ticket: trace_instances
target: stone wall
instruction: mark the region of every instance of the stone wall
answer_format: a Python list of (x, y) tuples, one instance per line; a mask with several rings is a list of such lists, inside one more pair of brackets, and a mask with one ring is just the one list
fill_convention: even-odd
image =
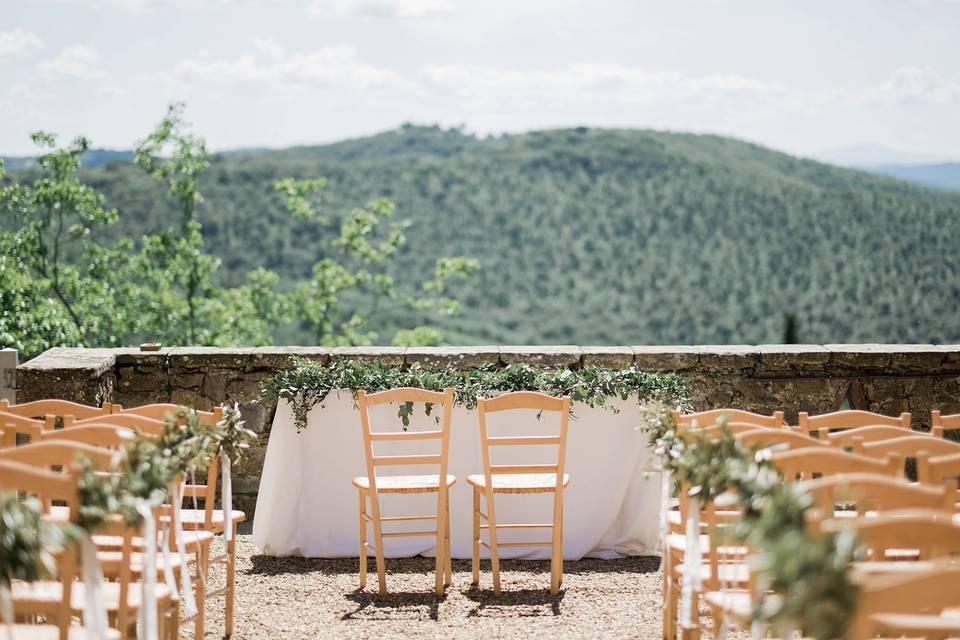
[(92, 404), (115, 402), (128, 406), (157, 402), (172, 402), (205, 409), (224, 402), (239, 402), (248, 425), (261, 436), (261, 445), (247, 457), (235, 480), (234, 491), (241, 508), (253, 512), (262, 462), (275, 408), (260, 401), (259, 383), (279, 369), (289, 367), (295, 355), (325, 362), (348, 358), (378, 360), (391, 364), (432, 363), (469, 367), (487, 363), (503, 365), (515, 362), (570, 367), (593, 366), (620, 368), (633, 364), (644, 370), (680, 372), (691, 380), (692, 402), (697, 410), (724, 405), (766, 413), (782, 409), (792, 421), (798, 411), (823, 412), (846, 406), (894, 415), (910, 410), (916, 425), (928, 425), (930, 409), (938, 408), (947, 413), (960, 412), (960, 345), (858, 345), (660, 346), (589, 347), (563, 346), (534, 347), (342, 348), (265, 347), (261, 348), (170, 348), (147, 353), (136, 349), (53, 349), (18, 367), (18, 402), (54, 397)]

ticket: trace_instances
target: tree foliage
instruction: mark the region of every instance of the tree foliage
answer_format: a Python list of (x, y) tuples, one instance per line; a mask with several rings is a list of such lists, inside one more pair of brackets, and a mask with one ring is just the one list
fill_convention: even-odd
[[(204, 222), (223, 217), (200, 193), (211, 159), (204, 142), (183, 118), (183, 106), (174, 103), (154, 130), (135, 146), (132, 180), (135, 187), (153, 199), (142, 206), (109, 208), (97, 182), (79, 168), (90, 143), (82, 137), (59, 149), (54, 134), (39, 132), (32, 138), (43, 151), (34, 170), (6, 177), (0, 165), (0, 344), (17, 348), (29, 356), (52, 346), (116, 346), (150, 340), (170, 345), (263, 345), (287, 331), (321, 345), (371, 344), (379, 336), (367, 321), (385, 311), (410, 317), (394, 328), (407, 331), (399, 337), (408, 342), (420, 336), (438, 342), (437, 331), (423, 326), (427, 311), (445, 315), (459, 311), (457, 302), (443, 295), (449, 280), (469, 275), (477, 268), (476, 260), (443, 255), (423, 281), (395, 277), (390, 268), (404, 244), (407, 222), (394, 219), (394, 204), (383, 198), (371, 198), (366, 206), (337, 217), (318, 213), (319, 196), (327, 181), (321, 178), (276, 177), (260, 211), (280, 226), (302, 223), (328, 252), (315, 258), (310, 277), (290, 282), (262, 265), (222, 270), (222, 236), (204, 233)], [(259, 253), (259, 242), (250, 236), (241, 250), (254, 256)]]

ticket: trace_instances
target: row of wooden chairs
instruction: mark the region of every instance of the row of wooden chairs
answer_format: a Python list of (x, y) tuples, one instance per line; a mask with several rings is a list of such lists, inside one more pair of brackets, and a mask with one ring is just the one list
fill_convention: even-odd
[[(113, 458), (112, 453), (137, 437), (157, 438), (163, 431), (165, 418), (180, 407), (170, 404), (157, 404), (127, 409), (115, 403), (94, 407), (61, 400), (43, 400), (15, 405), (0, 402), (0, 463), (24, 465), (50, 473), (57, 469), (67, 476), (78, 454), (86, 455), (96, 464), (106, 467)], [(215, 508), (219, 462), (215, 457), (207, 470), (205, 481), (183, 484), (181, 499), (193, 499), (193, 508), (181, 508), (179, 514), (183, 531), (182, 543), (186, 557), (180, 557), (175, 539), (168, 535), (169, 553), (165, 555), (174, 572), (188, 571), (188, 562), (194, 562), (194, 578), (197, 612), (193, 617), (195, 638), (204, 638), (206, 601), (209, 597), (225, 594), (225, 636), (232, 634), (236, 551), (236, 525), (246, 517), (240, 510), (227, 514)], [(111, 583), (121, 585), (142, 573), (143, 542), (139, 534), (127, 533), (131, 545), (129, 558), (123, 555), (125, 540), (123, 536), (100, 531), (93, 539), (97, 545), (102, 567), (117, 567), (119, 580)], [(132, 590), (129, 603), (118, 595), (112, 602), (111, 616), (117, 628), (126, 633), (137, 618), (129, 616), (129, 604), (138, 602), (138, 590)], [(168, 636), (178, 638), (180, 619), (179, 602), (176, 593), (166, 594), (171, 604), (164, 604)], [(206, 579), (211, 561), (226, 564), (226, 584), (220, 588), (208, 588)], [(54, 498), (48, 497), (43, 501), (47, 517), (57, 520), (69, 520), (75, 512), (66, 505), (53, 505)], [(210, 558), (210, 546), (215, 535), (224, 533), (229, 526), (233, 535), (227, 536), (225, 554)], [(156, 513), (158, 525), (170, 526), (173, 515), (172, 504), (167, 504)], [(218, 408), (211, 412), (197, 411), (201, 421), (212, 423), (221, 420), (222, 410)], [(76, 628), (67, 626), (65, 633), (76, 634)], [(197, 508), (196, 499), (203, 500), (203, 508)], [(120, 616), (120, 608), (127, 612)]]
[[(362, 390), (357, 393), (368, 474), (352, 479), (359, 494), (359, 524), (360, 588), (366, 587), (367, 555), (373, 548), (381, 595), (386, 593), (384, 562), (384, 538), (411, 536), (433, 536), (436, 540), (435, 590), (438, 595), (451, 583), (451, 562), (449, 510), (449, 490), (457, 481), (447, 470), (453, 398), (453, 389), (436, 392), (413, 388), (400, 388), (369, 394)], [(569, 482), (569, 475), (564, 472), (570, 397), (557, 398), (534, 392), (516, 392), (477, 401), (484, 472), (467, 476), (473, 495), (472, 528), (472, 581), (479, 585), (480, 546), (487, 548), (490, 554), (494, 594), (501, 595), (499, 549), (510, 547), (548, 547), (551, 551), (551, 594), (557, 594), (563, 580), (563, 491)], [(370, 409), (380, 404), (425, 403), (439, 411), (439, 429), (422, 431), (397, 431), (373, 430)], [(551, 523), (499, 523), (496, 516), (494, 495), (499, 494), (528, 494), (552, 493), (554, 497), (553, 518)], [(513, 410), (559, 414), (559, 432), (555, 435), (525, 436), (521, 435), (493, 436), (488, 428), (488, 414)], [(382, 516), (380, 494), (415, 494), (434, 493), (438, 494), (436, 516)], [(548, 464), (493, 464), (491, 452), (507, 446), (554, 445), (557, 449), (555, 461)], [(423, 441), (439, 441), (439, 450), (426, 454), (378, 455), (373, 448), (382, 443), (417, 443)], [(550, 529), (550, 541), (498, 542), (498, 529)], [(433, 465), (439, 468), (437, 475), (378, 475), (377, 470), (396, 465)], [(383, 525), (418, 520), (435, 521), (435, 528), (424, 531), (383, 531)], [(367, 526), (372, 527), (373, 545), (367, 539)], [(481, 498), (485, 501), (486, 510), (481, 509)]]
[[(960, 444), (942, 439), (943, 431), (955, 428), (954, 416), (937, 416), (935, 435), (910, 430), (909, 413), (895, 418), (860, 411), (801, 417), (799, 429), (784, 426), (781, 412), (767, 417), (733, 409), (675, 416), (681, 429), (697, 430), (708, 437), (717, 437), (727, 427), (742, 445), (770, 449), (769, 459), (787, 481), (796, 482), (815, 499), (817, 508), (811, 512), (813, 524), (827, 530), (841, 526), (854, 527), (871, 555), (866, 561), (855, 563), (854, 576), (863, 593), (849, 638), (867, 638), (879, 632), (939, 637), (960, 631), (956, 621), (940, 615), (942, 609), (960, 606), (956, 595), (929, 599), (921, 605), (914, 596), (890, 605), (890, 594), (907, 592), (911, 583), (924, 594), (927, 585), (937, 584), (947, 576), (956, 577), (955, 565), (948, 564), (960, 554), (960, 498), (955, 480), (960, 476)], [(725, 620), (748, 626), (758, 595), (755, 578), (747, 560), (748, 548), (716, 545), (714, 533), (739, 515), (736, 509), (707, 504), (702, 510), (700, 543), (703, 560), (698, 578), (713, 616), (716, 632)], [(664, 638), (678, 636), (677, 616), (684, 577), (685, 538), (682, 533), (691, 505), (682, 486), (677, 510), (670, 512), (670, 527), (664, 548)], [(920, 483), (912, 483), (904, 477), (904, 458), (917, 459)], [(689, 619), (679, 626), (679, 636), (696, 637), (699, 625)], [(716, 424), (723, 415), (724, 425)]]

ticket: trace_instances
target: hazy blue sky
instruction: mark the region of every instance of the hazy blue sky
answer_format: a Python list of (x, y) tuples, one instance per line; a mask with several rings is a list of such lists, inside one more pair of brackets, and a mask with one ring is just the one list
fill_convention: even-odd
[(169, 100), (187, 101), (189, 117), (214, 149), (324, 142), (379, 131), (407, 122), (458, 125), (482, 134), (574, 125), (703, 131), (729, 134), (800, 154), (856, 145), (881, 145), (914, 153), (918, 159), (960, 158), (960, 0), (482, 0), (0, 0), (0, 154), (31, 153), (27, 132), (43, 127), (70, 136), (84, 132), (97, 146), (128, 148), (158, 120)]

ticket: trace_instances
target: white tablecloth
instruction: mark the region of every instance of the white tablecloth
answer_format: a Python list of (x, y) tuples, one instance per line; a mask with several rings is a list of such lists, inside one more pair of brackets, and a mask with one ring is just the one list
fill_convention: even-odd
[[(307, 428), (297, 434), (289, 404), (281, 400), (274, 421), (262, 473), (253, 528), (256, 549), (268, 555), (301, 555), (311, 557), (356, 557), (358, 553), (358, 497), (351, 478), (366, 474), (359, 415), (350, 391), (332, 392), (324, 402), (309, 411)], [(660, 477), (650, 471), (655, 459), (638, 429), (639, 413), (636, 400), (616, 401), (619, 413), (575, 403), (569, 424), (566, 469), (571, 479), (564, 498), (564, 557), (570, 561), (584, 557), (616, 558), (625, 555), (659, 555)], [(483, 471), (477, 413), (456, 406), (453, 413), (448, 470), (458, 478), (450, 493), (452, 551), (455, 558), (470, 558), (472, 493), (465, 476)], [(499, 494), (495, 499), (498, 523), (552, 521), (552, 494), (522, 495)], [(557, 434), (557, 416), (529, 411), (489, 414), (490, 435)], [(382, 495), (382, 516), (435, 514), (436, 494), (410, 496)], [(555, 446), (497, 447), (493, 463), (555, 463)], [(434, 539), (429, 537), (384, 539), (387, 557), (404, 557), (434, 554)], [(396, 406), (383, 406), (372, 409), (373, 431), (401, 429)], [(377, 442), (392, 449), (375, 449), (376, 455), (424, 452), (437, 440), (412, 443)], [(498, 531), (500, 542), (549, 538), (549, 530), (507, 530)], [(550, 557), (546, 548), (501, 549), (501, 557), (539, 559)], [(416, 405), (410, 429), (437, 429), (434, 418), (424, 415), (423, 405)], [(436, 473), (436, 467), (380, 467), (382, 474)], [(412, 524), (412, 530), (432, 528), (427, 521), (394, 524), (389, 530), (402, 530), (402, 525)]]

